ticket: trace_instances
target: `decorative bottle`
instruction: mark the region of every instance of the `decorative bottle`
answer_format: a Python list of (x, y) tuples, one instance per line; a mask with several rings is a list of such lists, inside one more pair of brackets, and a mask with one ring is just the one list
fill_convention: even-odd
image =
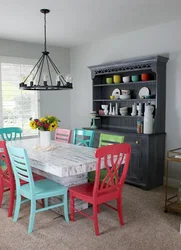
[(131, 116), (136, 116), (137, 113), (137, 109), (136, 104), (135, 102), (132, 106), (132, 111)]
[(112, 115), (112, 103), (110, 103), (109, 111), (109, 115)]

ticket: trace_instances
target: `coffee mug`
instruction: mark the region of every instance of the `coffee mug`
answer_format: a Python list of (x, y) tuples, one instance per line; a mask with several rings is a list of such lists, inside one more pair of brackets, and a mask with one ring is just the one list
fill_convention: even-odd
[(107, 84), (111, 84), (112, 82), (112, 78), (110, 77), (108, 78), (106, 78), (106, 82)]
[(120, 83), (121, 82), (121, 78), (120, 75), (114, 75), (113, 78), (113, 82), (116, 83)]
[(123, 96), (124, 95), (129, 95), (130, 94), (130, 90), (121, 90)]

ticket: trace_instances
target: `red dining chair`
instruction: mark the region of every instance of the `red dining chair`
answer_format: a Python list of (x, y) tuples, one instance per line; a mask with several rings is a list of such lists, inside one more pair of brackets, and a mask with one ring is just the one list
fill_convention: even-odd
[[(10, 191), (10, 197), (8, 211), (8, 217), (11, 217), (13, 212), (15, 196), (15, 189), (16, 191), (14, 175), (12, 170), (10, 161), (8, 153), (6, 146), (6, 141), (1, 141), (0, 139), (0, 158), (1, 162), (6, 163), (1, 166), (0, 167), (0, 208), (2, 204), (3, 196), (4, 192)], [(33, 173), (33, 177), (35, 181), (39, 180), (44, 179), (44, 177), (37, 174)], [(26, 184), (26, 182), (22, 180), (21, 183), (21, 185)], [(42, 205), (44, 208), (44, 200), (42, 200)]]
[(55, 132), (55, 139), (57, 142), (61, 142), (70, 143), (71, 136), (71, 132), (73, 131), (67, 129), (57, 128)]
[[(129, 165), (131, 150), (131, 145), (124, 143), (122, 144), (117, 144), (105, 146), (100, 148), (96, 150), (95, 155), (97, 159), (96, 170), (95, 183), (90, 182), (82, 185), (74, 186), (69, 188), (70, 196), (70, 205), (71, 221), (74, 221), (74, 211), (75, 211), (85, 216), (94, 221), (94, 226), (97, 237), (99, 234), (98, 218), (99, 206), (101, 204), (107, 205), (109, 207), (117, 211), (119, 219), (121, 225), (124, 225), (123, 217), (122, 212), (122, 191), (123, 185), (125, 181)], [(75, 208), (74, 203), (74, 198), (77, 198), (93, 205), (93, 216), (90, 216), (83, 212)], [(102, 165), (104, 165), (107, 173), (102, 181), (100, 181), (100, 170)], [(117, 200), (117, 208), (105, 203), (112, 200)], [(119, 178), (119, 171), (121, 172), (121, 176)]]

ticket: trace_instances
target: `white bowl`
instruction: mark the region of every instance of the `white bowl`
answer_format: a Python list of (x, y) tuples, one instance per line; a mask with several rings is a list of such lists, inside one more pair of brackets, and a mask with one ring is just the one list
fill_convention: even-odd
[(122, 107), (118, 109), (121, 111), (127, 111), (128, 107)]
[(126, 77), (122, 77), (123, 82), (125, 83), (130, 82), (130, 76), (124, 76)]
[(103, 109), (107, 109), (108, 107), (108, 105), (101, 105), (102, 110)]
[(129, 95), (120, 95), (120, 99), (123, 100), (130, 99), (132, 97)]
[(128, 113), (125, 109), (125, 111), (120, 111), (120, 113), (123, 117), (124, 116)]

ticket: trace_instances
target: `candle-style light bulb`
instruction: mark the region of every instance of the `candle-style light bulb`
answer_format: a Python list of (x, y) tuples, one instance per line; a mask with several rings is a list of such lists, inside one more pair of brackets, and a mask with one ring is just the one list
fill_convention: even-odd
[(56, 76), (56, 82), (60, 81), (60, 75), (58, 73)]
[(48, 78), (48, 76), (45, 72), (43, 76), (43, 81), (47, 82)]

